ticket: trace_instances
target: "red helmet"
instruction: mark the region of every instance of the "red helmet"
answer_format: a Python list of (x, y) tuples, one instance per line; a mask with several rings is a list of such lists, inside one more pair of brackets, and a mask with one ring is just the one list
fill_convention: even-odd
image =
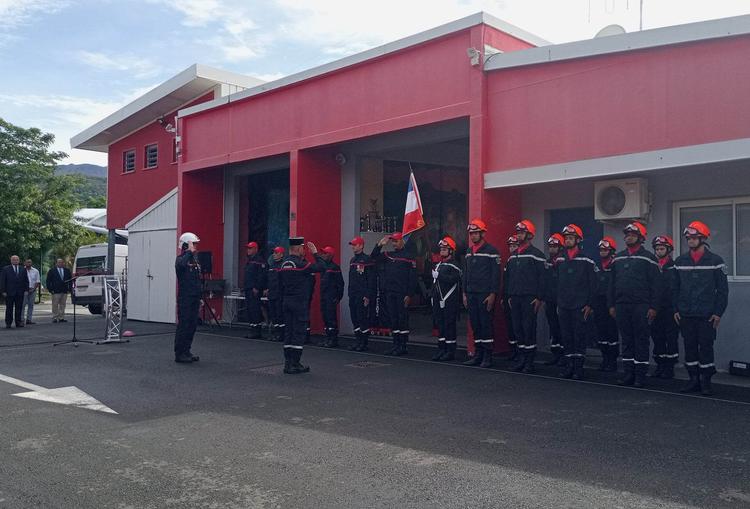
[(575, 235), (579, 240), (583, 241), (583, 231), (578, 225), (574, 224), (569, 224), (563, 228), (561, 232), (563, 236), (568, 235)]
[(438, 242), (438, 246), (441, 248), (446, 247), (454, 251), (456, 250), (456, 244), (454, 240), (449, 236), (446, 236)]
[(284, 247), (278, 246), (274, 248), (273, 252), (277, 254), (284, 254), (285, 252), (285, 251)]
[(478, 218), (476, 218), (471, 220), (467, 227), (467, 231), (471, 233), (474, 232), (486, 232), (487, 228), (485, 222)]
[(608, 249), (612, 251), (616, 251), (617, 247), (616, 241), (613, 238), (609, 236), (605, 236), (602, 240), (599, 241), (598, 246), (601, 249)]
[(671, 237), (666, 235), (660, 235), (655, 237), (652, 241), (652, 246), (654, 249), (658, 246), (666, 246), (671, 252), (674, 248), (674, 244)]
[(558, 233), (554, 233), (548, 238), (547, 243), (549, 245), (556, 245), (560, 246), (564, 245), (564, 238), (562, 234)]
[(697, 236), (707, 238), (710, 236), (710, 230), (708, 226), (704, 223), (700, 221), (693, 221), (687, 226), (683, 232), (684, 237)]
[(518, 245), (519, 243), (519, 241), (516, 235), (511, 235), (507, 240), (507, 244), (509, 245), (513, 244)]
[(365, 242), (363, 238), (359, 236), (355, 236), (349, 243), (351, 245), (359, 245), (364, 246)]
[(334, 255), (335, 255), (335, 251), (333, 247), (329, 246), (325, 246), (322, 250), (322, 252), (327, 254)]
[(258, 248), (258, 244), (254, 241), (250, 241), (246, 246), (248, 249), (251, 248)]
[(623, 233), (627, 234), (633, 232), (637, 234), (642, 238), (645, 239), (647, 235), (647, 230), (645, 226), (641, 223), (637, 221), (630, 223), (623, 229)]
[(535, 236), (536, 230), (536, 226), (529, 220), (525, 219), (516, 224), (515, 229), (517, 232), (524, 231), (532, 235), (532, 237)]

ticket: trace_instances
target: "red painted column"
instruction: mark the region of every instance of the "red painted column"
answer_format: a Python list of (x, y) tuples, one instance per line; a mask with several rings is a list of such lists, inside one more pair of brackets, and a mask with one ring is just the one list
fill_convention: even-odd
[[(307, 241), (311, 241), (320, 249), (327, 245), (337, 248), (341, 245), (341, 169), (334, 159), (336, 149), (312, 149), (310, 150), (295, 150), (290, 153), (290, 235), (304, 236)], [(318, 278), (311, 308), (311, 328), (314, 333), (321, 333), (323, 325), (320, 311), (319, 296), (320, 282)], [(336, 264), (341, 262), (341, 253), (337, 253), (335, 257)]]
[[(486, 240), (500, 250), (503, 255), (503, 265), (508, 255), (505, 241), (512, 232), (517, 219), (521, 213), (521, 205), (520, 192), (513, 190), (484, 191), (484, 174), (486, 167), (488, 150), (493, 138), (503, 133), (489, 133), (488, 122), (488, 110), (487, 77), (480, 65), (472, 67), (471, 92), (469, 175), (469, 219), (477, 217), (482, 218), (488, 226)], [(496, 302), (494, 320), (494, 352), (502, 352), (509, 350), (505, 321), (499, 295)], [(481, 51), (484, 47), (486, 26), (480, 25), (471, 29), (471, 46)], [(468, 338), (468, 347), (470, 351), (474, 350), (473, 336), (469, 325)]]

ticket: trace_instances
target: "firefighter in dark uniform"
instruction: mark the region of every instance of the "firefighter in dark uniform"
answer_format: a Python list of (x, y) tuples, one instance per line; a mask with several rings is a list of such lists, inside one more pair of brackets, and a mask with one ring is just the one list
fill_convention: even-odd
[(200, 240), (194, 233), (186, 232), (181, 235), (178, 242), (178, 247), (182, 253), (176, 257), (175, 267), (178, 291), (177, 300), (177, 326), (174, 344), (175, 362), (182, 363), (189, 363), (199, 361), (199, 357), (195, 356), (191, 353), (191, 348), (198, 321), (198, 315), (202, 293), (202, 288), (200, 276), (200, 267), (197, 260), (197, 244)]
[[(512, 320), (512, 315), (508, 300), (507, 288), (507, 274), (509, 259), (503, 267), (502, 280), (502, 295), (501, 304), (504, 316), (508, 341), (511, 350), (509, 360), (514, 362), (518, 357), (517, 341)], [(509, 255), (514, 254), (518, 248), (519, 242), (516, 235), (511, 235), (507, 240), (507, 244)]]
[(660, 278), (660, 268), (655, 256), (643, 247), (647, 232), (645, 226), (638, 222), (632, 222), (623, 229), (626, 248), (618, 253), (612, 263), (611, 283), (608, 298), (610, 313), (616, 320), (622, 341), (622, 358), (625, 375), (618, 383), (643, 388), (649, 364), (649, 328), (656, 315), (658, 305)]
[[(383, 289), (393, 340), (393, 347), (385, 354), (401, 356), (408, 353), (407, 346), (409, 335), (409, 306), (412, 294), (416, 287), (416, 262), (406, 247), (401, 232), (396, 232), (388, 236), (382, 238), (373, 249), (371, 257), (383, 265), (383, 280), (381, 288)], [(390, 242), (393, 243), (394, 250), (390, 252), (382, 252), (382, 248)]]
[(320, 346), (330, 348), (334, 348), (338, 347), (338, 336), (339, 332), (338, 313), (338, 306), (343, 296), (344, 290), (344, 282), (340, 266), (334, 262), (335, 249), (329, 245), (323, 248), (320, 256), (325, 262), (325, 270), (321, 275), (320, 300), (321, 310), (326, 338)]
[(550, 347), (552, 358), (544, 363), (546, 365), (558, 365), (562, 360), (564, 351), (561, 337), (558, 313), (557, 312), (557, 286), (558, 274), (556, 267), (559, 262), (558, 259), (564, 244), (564, 237), (559, 233), (554, 233), (547, 239), (548, 253), (545, 275), (545, 293), (544, 297), (546, 317), (549, 329)]
[(284, 335), (284, 324), (281, 295), (279, 283), (279, 276), (278, 272), (283, 261), (285, 250), (282, 246), (276, 246), (273, 251), (267, 262), (267, 270), (266, 287), (264, 294), (268, 300), (269, 318), (271, 325), (271, 339), (274, 341), (283, 341)]
[(377, 285), (375, 263), (369, 255), (364, 252), (364, 238), (357, 236), (348, 243), (352, 246), (353, 256), (350, 261), (348, 281), (348, 292), (350, 315), (355, 336), (355, 343), (349, 348), (354, 351), (367, 351), (370, 332), (370, 307), (374, 305)]
[(616, 255), (617, 243), (612, 237), (606, 236), (598, 242), (599, 253), (597, 294), (594, 304), (594, 318), (597, 334), (597, 341), (602, 357), (602, 361), (599, 367), (599, 371), (613, 372), (617, 371), (617, 360), (619, 356), (619, 334), (616, 321), (610, 314), (607, 300), (611, 278), (612, 264)]
[(447, 236), (438, 242), (440, 260), (432, 271), (433, 282), (431, 299), (432, 303), (433, 322), (437, 324), (439, 334), (438, 343), (438, 350), (431, 360), (438, 361), (452, 361), (455, 357), (457, 332), (456, 325), (462, 298), (461, 280), (462, 272), (455, 262), (454, 256), (456, 248), (456, 243), (451, 237)]
[(289, 254), (284, 260), (279, 270), (279, 274), (285, 325), (285, 332), (284, 351), (285, 361), (284, 374), (296, 374), (309, 372), (309, 367), (300, 364), (307, 326), (309, 322), (310, 308), (309, 296), (311, 275), (325, 270), (325, 263), (317, 253), (317, 249), (311, 241), (307, 245), (310, 251), (315, 257), (315, 262), (309, 262), (305, 257), (304, 237), (291, 237), (289, 241)]
[(566, 368), (561, 374), (564, 378), (584, 379), (584, 363), (585, 359), (587, 330), (586, 324), (593, 312), (593, 306), (596, 296), (597, 282), (596, 271), (598, 270), (595, 261), (585, 256), (580, 249), (580, 244), (583, 240), (583, 233), (581, 228), (573, 223), (563, 227), (562, 233), (565, 245), (556, 268), (558, 275), (558, 283), (557, 306), (564, 351), (568, 360)]
[(468, 308), (470, 322), (474, 338), (475, 355), (462, 364), (488, 368), (492, 366), (492, 357), (494, 346), (493, 311), (495, 301), (499, 293), (501, 281), (501, 257), (496, 248), (485, 241), (484, 236), (487, 230), (486, 224), (480, 219), (476, 218), (469, 223), (467, 228), (469, 235), (470, 245), (467, 250), (465, 261), (463, 305)]
[(681, 255), (673, 262), (676, 273), (673, 290), (673, 299), (676, 309), (674, 319), (679, 325), (684, 342), (685, 364), (691, 381), (681, 390), (685, 392), (696, 392), (700, 390), (704, 395), (712, 395), (711, 379), (715, 371), (713, 346), (721, 318), (728, 304), (728, 289), (726, 265), (721, 257), (709, 250), (706, 242), (710, 235), (709, 227), (700, 221), (693, 221), (683, 231), (690, 252)]
[(519, 357), (512, 369), (528, 373), (534, 372), (534, 361), (537, 345), (537, 314), (543, 303), (545, 280), (545, 267), (546, 259), (543, 253), (530, 243), (536, 232), (534, 224), (528, 220), (523, 220), (516, 225), (516, 235), (519, 240), (519, 247), (509, 259), (506, 281), (508, 300), (511, 309), (512, 319), (519, 350)]
[(258, 244), (252, 241), (247, 244), (247, 259), (245, 267), (244, 282), (244, 291), (248, 316), (249, 328), (249, 333), (246, 337), (252, 339), (257, 339), (261, 338), (261, 334), (263, 318), (261, 307), (261, 298), (266, 286), (267, 269), (265, 261), (258, 251)]
[(659, 235), (652, 240), (653, 249), (661, 268), (661, 274), (660, 293), (656, 317), (651, 325), (651, 335), (653, 346), (653, 358), (657, 365), (651, 376), (666, 379), (674, 379), (674, 367), (679, 358), (678, 342), (679, 330), (674, 318), (675, 312), (672, 293), (673, 281), (676, 276), (674, 268), (674, 263), (671, 255), (674, 248), (673, 240), (669, 236)]

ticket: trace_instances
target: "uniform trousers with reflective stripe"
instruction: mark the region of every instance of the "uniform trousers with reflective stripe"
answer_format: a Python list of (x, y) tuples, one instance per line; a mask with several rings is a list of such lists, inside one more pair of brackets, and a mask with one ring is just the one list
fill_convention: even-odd
[(448, 344), (452, 344), (456, 343), (457, 329), (456, 325), (459, 311), (459, 297), (456, 291), (445, 301), (444, 307), (441, 308), (439, 298), (432, 298), (432, 316), (439, 332), (439, 342), (444, 342)]
[(246, 293), (246, 302), (249, 325), (257, 327), (261, 325), (263, 321), (263, 316), (262, 316), (260, 295), (253, 295), (253, 290), (248, 289)]
[(603, 349), (607, 347), (617, 349), (619, 340), (618, 326), (616, 320), (611, 317), (605, 297), (598, 297), (595, 301), (593, 310), (596, 329), (597, 342), (599, 347)]
[(622, 340), (622, 353), (623, 365), (626, 372), (635, 369), (636, 373), (644, 373), (648, 370), (650, 343), (649, 337), (650, 333), (647, 314), (650, 306), (646, 303), (624, 303), (616, 305), (616, 321)]
[(679, 330), (674, 318), (674, 310), (670, 308), (661, 308), (651, 326), (651, 336), (653, 344), (653, 358), (657, 364), (674, 365), (678, 359), (678, 340)]
[(364, 306), (363, 296), (351, 296), (349, 299), (350, 316), (355, 334), (361, 334), (359, 333), (369, 334), (370, 314), (369, 306)]
[(515, 295), (510, 297), (511, 312), (513, 325), (518, 347), (525, 351), (535, 350), (537, 342), (537, 335), (536, 331), (537, 325), (537, 316), (534, 311), (532, 301), (536, 298), (532, 296), (521, 296)]
[(334, 333), (335, 330), (337, 334), (339, 329), (338, 322), (338, 301), (331, 297), (321, 296), (320, 303), (322, 316), (326, 332)]
[(282, 306), (284, 317), (284, 321), (285, 325), (284, 330), (285, 334), (284, 343), (284, 348), (302, 349), (305, 342), (307, 325), (309, 321), (309, 300), (306, 294), (301, 296), (284, 296)]
[(561, 333), (561, 328), (558, 313), (557, 303), (554, 301), (545, 301), (545, 313), (549, 329), (550, 341), (550, 349), (552, 353), (560, 354), (564, 351)]
[(386, 306), (388, 314), (391, 331), (395, 334), (409, 335), (409, 316), (408, 309), (404, 304), (405, 294), (403, 294), (392, 292), (386, 292), (385, 295)]
[(278, 331), (283, 328), (284, 320), (282, 302), (282, 298), (270, 298), (268, 301), (269, 318), (273, 327)]
[(571, 358), (584, 358), (586, 351), (587, 323), (584, 319), (583, 311), (579, 308), (569, 309), (558, 307), (557, 311), (559, 318), (563, 347), (566, 357)]
[(503, 301), (503, 311), (507, 332), (508, 337), (508, 341), (511, 346), (516, 346), (517, 342), (513, 326), (511, 310), (507, 299), (506, 297)]
[(178, 356), (190, 353), (194, 335), (197, 327), (200, 304), (200, 294), (193, 296), (184, 296), (178, 297), (177, 306), (177, 325), (174, 344), (175, 355)]
[(714, 350), (713, 346), (716, 338), (716, 331), (709, 319), (711, 317), (686, 317), (682, 316), (680, 322), (680, 331), (683, 337), (685, 353), (685, 365), (689, 372), (695, 373), (699, 370), (701, 374), (712, 374), (716, 372), (714, 364)]
[(470, 321), (475, 343), (480, 343), (488, 346), (491, 350), (494, 342), (493, 325), (493, 315), (491, 310), (487, 311), (486, 305), (484, 301), (491, 294), (487, 293), (467, 293), (468, 308)]

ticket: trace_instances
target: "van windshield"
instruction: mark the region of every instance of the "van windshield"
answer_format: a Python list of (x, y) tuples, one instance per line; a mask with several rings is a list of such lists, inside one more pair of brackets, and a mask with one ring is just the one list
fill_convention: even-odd
[(76, 273), (79, 274), (90, 272), (99, 273), (103, 273), (106, 266), (106, 256), (94, 256), (90, 257), (77, 258), (76, 262)]

